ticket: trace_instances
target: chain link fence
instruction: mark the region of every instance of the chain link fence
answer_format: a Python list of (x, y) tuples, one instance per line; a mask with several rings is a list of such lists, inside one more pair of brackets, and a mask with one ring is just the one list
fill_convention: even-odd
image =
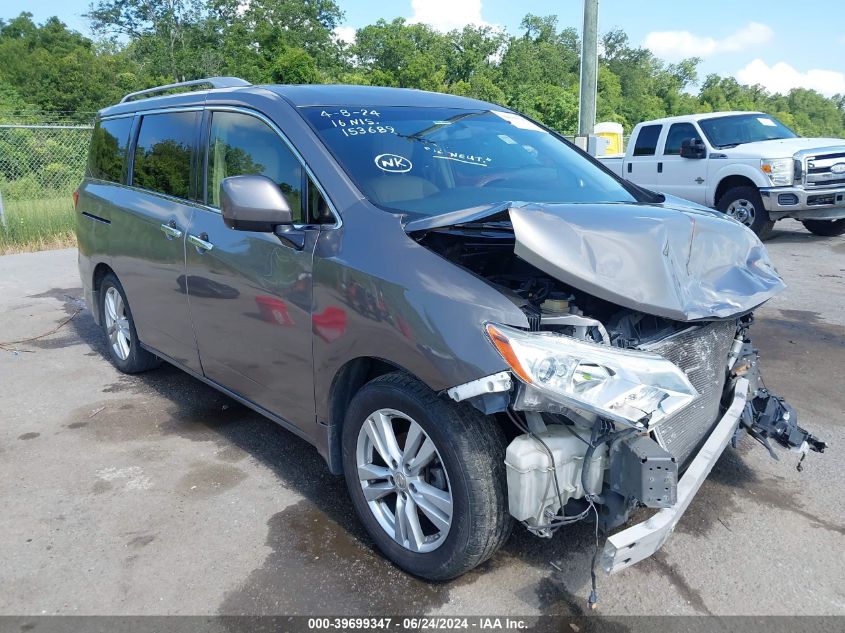
[(0, 211), (0, 253), (42, 245), (72, 243), (73, 218), (72, 209), (72, 193), (82, 180), (85, 168), (92, 125), (71, 122), (55, 123), (63, 117), (49, 116), (50, 124), (30, 122), (38, 117), (20, 117), (24, 122), (9, 122), (9, 116), (0, 116)]
[(88, 125), (56, 125), (0, 124), (0, 190), (6, 199), (31, 199), (48, 197), (71, 192), (81, 181), (84, 170), (92, 127)]

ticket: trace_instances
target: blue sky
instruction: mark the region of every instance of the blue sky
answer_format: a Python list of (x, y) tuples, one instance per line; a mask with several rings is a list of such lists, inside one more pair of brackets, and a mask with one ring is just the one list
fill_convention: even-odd
[[(659, 56), (670, 61), (693, 55), (704, 58), (700, 68), (701, 78), (711, 72), (734, 76), (744, 83), (760, 83), (772, 91), (785, 92), (797, 86), (814, 88), (827, 95), (845, 92), (845, 1), (831, 0), (803, 5), (792, 0), (769, 0), (765, 2), (744, 0), (600, 0), (600, 31), (622, 26), (634, 43), (648, 46)], [(515, 34), (523, 16), (528, 12), (541, 15), (558, 14), (560, 25), (580, 27), (582, 1), (576, 0), (397, 0), (391, 2), (374, 2), (370, 0), (337, 0), (347, 16), (340, 36), (349, 37), (353, 30), (383, 17), (389, 19), (400, 16), (445, 30), (468, 23), (484, 23), (500, 26)], [(88, 33), (87, 23), (81, 16), (89, 6), (89, 0), (7, 0), (0, 11), (0, 17), (9, 18), (23, 11), (32, 12), (38, 22), (56, 14), (72, 28)]]

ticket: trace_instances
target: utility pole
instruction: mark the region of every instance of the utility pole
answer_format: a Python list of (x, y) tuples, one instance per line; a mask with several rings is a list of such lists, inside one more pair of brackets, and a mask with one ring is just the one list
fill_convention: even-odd
[(596, 120), (596, 104), (598, 61), (598, 6), (599, 0), (584, 0), (582, 37), (580, 83), (579, 118), (579, 126), (578, 135), (584, 137), (593, 134)]

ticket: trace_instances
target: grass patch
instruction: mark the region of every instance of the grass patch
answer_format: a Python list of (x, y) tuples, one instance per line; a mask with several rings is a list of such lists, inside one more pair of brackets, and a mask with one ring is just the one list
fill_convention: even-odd
[(0, 255), (22, 252), (71, 247), (76, 245), (75, 232), (75, 220), (71, 194), (65, 196), (32, 200), (3, 200), (6, 219), (6, 228), (0, 227)]

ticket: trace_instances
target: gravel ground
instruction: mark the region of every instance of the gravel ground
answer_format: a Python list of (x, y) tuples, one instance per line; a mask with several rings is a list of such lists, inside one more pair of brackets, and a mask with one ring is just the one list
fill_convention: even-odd
[[(19, 339), (50, 331), (71, 315), (77, 316), (53, 334), (19, 346), (21, 353), (0, 350), (0, 614), (491, 614), (584, 614), (588, 591), (592, 528), (581, 524), (559, 532), (552, 541), (536, 539), (518, 528), (504, 549), (488, 563), (454, 582), (432, 585), (407, 576), (379, 556), (355, 519), (341, 479), (330, 476), (313, 447), (170, 365), (137, 377), (122, 376), (104, 359), (103, 337), (82, 303), (74, 249), (0, 257), (0, 342)], [(833, 445), (826, 455), (811, 454), (798, 473), (795, 456), (784, 452), (777, 463), (750, 440), (725, 453), (664, 549), (652, 558), (613, 577), (600, 576), (600, 607), (596, 614), (845, 614), (845, 432), (843, 428), (845, 352), (845, 238), (816, 238), (792, 221), (780, 223), (767, 247), (790, 288), (759, 310), (754, 332), (768, 386), (786, 396), (799, 413), (803, 425)]]

